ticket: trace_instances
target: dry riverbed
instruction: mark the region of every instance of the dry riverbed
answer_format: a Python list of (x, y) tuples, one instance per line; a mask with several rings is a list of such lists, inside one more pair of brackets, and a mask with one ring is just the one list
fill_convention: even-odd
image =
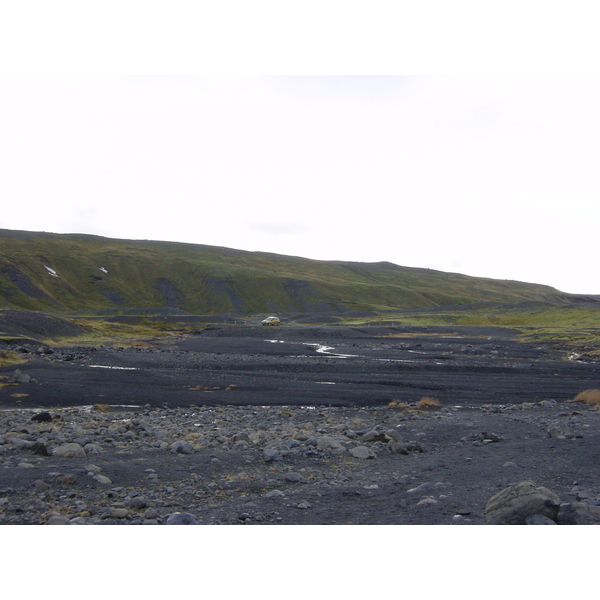
[(0, 524), (165, 524), (179, 521), (202, 524), (484, 524), (487, 499), (507, 485), (528, 479), (553, 490), (565, 502), (580, 501), (595, 502), (600, 493), (600, 467), (596, 459), (600, 436), (600, 412), (586, 405), (544, 401), (537, 403), (447, 407), (432, 411), (363, 407), (243, 407), (139, 408), (73, 407), (43, 411), (32, 409), (5, 409), (0, 412)]

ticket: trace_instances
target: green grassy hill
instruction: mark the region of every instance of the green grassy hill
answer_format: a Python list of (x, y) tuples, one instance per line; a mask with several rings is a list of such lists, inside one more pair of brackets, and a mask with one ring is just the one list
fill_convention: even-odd
[(474, 277), (425, 269), (403, 267), (388, 263), (364, 263), (314, 260), (259, 252), (250, 252), (210, 246), (167, 242), (120, 240), (88, 235), (39, 233), (0, 229), (0, 307), (57, 312), (135, 308), (170, 308), (204, 315), (230, 313), (249, 314), (296, 312), (340, 313), (354, 311), (427, 308), (485, 302), (509, 304), (531, 301), (557, 304), (577, 298), (547, 286)]

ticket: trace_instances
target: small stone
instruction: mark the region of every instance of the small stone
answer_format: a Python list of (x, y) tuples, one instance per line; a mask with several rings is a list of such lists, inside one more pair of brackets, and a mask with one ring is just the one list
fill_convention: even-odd
[(88, 443), (83, 446), (85, 452), (88, 453), (94, 454), (98, 454), (102, 452), (101, 446), (97, 444), (93, 443)]
[(387, 446), (389, 450), (393, 453), (408, 455), (409, 453), (408, 449), (407, 449), (406, 445), (396, 440), (393, 439), (388, 442)]
[(102, 470), (102, 468), (96, 465), (92, 464), (89, 464), (84, 467), (88, 473), (92, 473), (92, 475), (99, 474)]
[(263, 451), (263, 460), (266, 462), (280, 461), (282, 458), (278, 450), (273, 448), (265, 448)]
[(285, 495), (282, 491), (275, 489), (276, 490), (271, 490), (265, 494), (265, 497), (268, 498), (280, 497), (284, 497)]
[(109, 514), (110, 519), (111, 518), (118, 519), (122, 519), (126, 518), (129, 514), (129, 510), (125, 508), (113, 508)]
[(502, 467), (509, 468), (517, 467), (517, 465), (515, 462), (511, 461), (506, 461), (502, 466)]
[(439, 502), (437, 500), (431, 497), (426, 497), (422, 499), (415, 506), (432, 505), (436, 504)]
[(57, 475), (57, 479), (60, 483), (67, 484), (74, 484), (76, 481), (76, 477), (75, 475), (71, 473), (72, 474), (62, 474), (58, 476)]
[(86, 454), (84, 448), (80, 444), (76, 443), (68, 443), (57, 447), (53, 450), (53, 456), (64, 458), (85, 458)]
[(197, 525), (198, 523), (195, 516), (189, 513), (177, 512), (170, 514), (166, 521), (166, 525)]
[(112, 484), (112, 483), (111, 479), (105, 476), (100, 474), (97, 474), (93, 476), (94, 480), (103, 485), (108, 485)]
[(40, 480), (36, 480), (33, 484), (35, 488), (36, 488), (40, 490), (45, 490), (50, 489), (50, 485), (45, 482), (46, 481)]
[(130, 498), (127, 502), (127, 507), (134, 509), (139, 509), (146, 508), (148, 501), (146, 497), (142, 496), (137, 496)]
[(305, 501), (302, 502), (297, 505), (298, 510), (299, 509), (307, 509), (312, 508), (312, 506), (309, 502)]
[(376, 430), (372, 430), (367, 432), (361, 437), (364, 442), (371, 441), (378, 441), (387, 442), (388, 440), (385, 434), (380, 432)]
[(399, 442), (401, 438), (399, 432), (395, 429), (390, 429), (385, 432), (385, 436), (391, 440), (394, 441)]
[(298, 473), (294, 472), (288, 472), (290, 473), (286, 473), (285, 478), (286, 481), (296, 483), (300, 482), (305, 483), (308, 481), (307, 479)]
[(145, 511), (144, 516), (145, 519), (150, 520), (158, 519), (160, 516), (156, 509), (152, 507), (150, 507)]
[(35, 468), (35, 465), (32, 464), (27, 462), (21, 462), (16, 466), (19, 468), (24, 468), (28, 469), (31, 468)]
[(407, 490), (406, 494), (415, 496), (425, 494), (432, 491), (434, 488), (434, 484), (431, 482), (426, 482), (416, 487)]
[(359, 446), (350, 449), (349, 452), (353, 457), (361, 459), (371, 459), (375, 458), (375, 453), (370, 449), (365, 446)]
[(86, 519), (84, 517), (80, 516), (72, 519), (71, 519), (69, 523), (72, 525), (86, 525), (87, 523)]

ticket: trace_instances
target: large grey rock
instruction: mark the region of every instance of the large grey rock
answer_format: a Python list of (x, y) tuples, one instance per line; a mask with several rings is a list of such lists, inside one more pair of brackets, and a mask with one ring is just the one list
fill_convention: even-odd
[(165, 525), (198, 525), (197, 521), (194, 515), (187, 513), (175, 512), (170, 515), (167, 519)]
[(521, 525), (526, 524), (527, 518), (536, 515), (541, 515), (555, 521), (557, 517), (560, 505), (560, 499), (554, 492), (531, 481), (521, 481), (505, 488), (490, 498), (486, 506), (485, 515), (487, 524), (496, 524)]
[(74, 443), (69, 443), (56, 447), (53, 452), (53, 456), (59, 457), (70, 458), (86, 458), (86, 453), (83, 447), (80, 444), (72, 442)]
[(562, 504), (558, 512), (557, 521), (558, 525), (595, 525), (600, 524), (600, 507), (583, 502), (574, 502), (570, 503)]

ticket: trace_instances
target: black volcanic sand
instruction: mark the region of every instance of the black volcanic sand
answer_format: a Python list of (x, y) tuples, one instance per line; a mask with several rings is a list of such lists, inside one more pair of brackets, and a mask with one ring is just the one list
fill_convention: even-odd
[[(96, 403), (180, 407), (194, 405), (266, 405), (381, 406), (393, 399), (416, 401), (425, 396), (434, 396), (444, 404), (464, 405), (570, 399), (582, 390), (600, 387), (600, 373), (597, 363), (568, 360), (566, 351), (517, 342), (517, 332), (509, 329), (477, 327), (428, 327), (278, 327), (226, 327), (203, 330), (198, 335), (176, 338), (144, 348), (87, 347), (57, 348), (54, 353), (37, 355), (19, 369), (32, 378), (32, 383), (20, 384), (18, 392), (27, 395), (14, 399), (15, 388), (0, 389), (1, 406), (76, 406)], [(10, 376), (15, 368), (3, 368), (0, 375)]]
[[(202, 524), (483, 524), (486, 501), (509, 483), (530, 479), (555, 491), (563, 502), (594, 499), (600, 494), (600, 468), (597, 458), (600, 436), (600, 413), (595, 407), (567, 402), (582, 390), (600, 387), (599, 364), (568, 359), (565, 351), (521, 343), (515, 331), (495, 328), (307, 327), (223, 327), (138, 348), (54, 348), (52, 354), (27, 354), (32, 359), (18, 368), (29, 382), (0, 388), (0, 523), (43, 524), (55, 514), (87, 524), (164, 523), (173, 512), (189, 512)], [(83, 458), (52, 457), (53, 449), (65, 442), (97, 445)], [(417, 411), (413, 403), (426, 395), (441, 400), (442, 410)], [(407, 454), (393, 453), (387, 443), (391, 432), (407, 447)], [(107, 485), (91, 478), (90, 463), (111, 480)], [(413, 404), (407, 409), (397, 410), (386, 408), (392, 398)], [(129, 405), (109, 412), (89, 409), (92, 404)], [(355, 447), (368, 448), (373, 456), (364, 460), (350, 454)], [(189, 454), (176, 453), (172, 443), (187, 441), (192, 447)], [(30, 420), (42, 408), (52, 415), (49, 422)], [(137, 495), (147, 502), (141, 509), (131, 504)], [(323, 437), (336, 441), (339, 447), (323, 447)], [(1, 369), (0, 375), (14, 377), (14, 367)], [(112, 511), (125, 508), (125, 517)], [(157, 512), (147, 517), (148, 506)]]

